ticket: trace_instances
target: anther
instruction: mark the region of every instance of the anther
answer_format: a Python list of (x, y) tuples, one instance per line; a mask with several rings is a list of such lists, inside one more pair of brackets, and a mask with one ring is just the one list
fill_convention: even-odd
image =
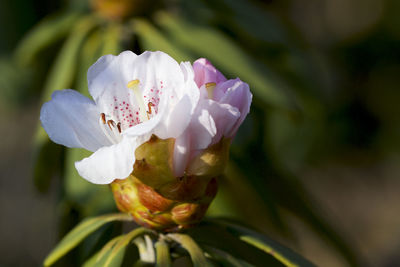
[(147, 111), (147, 118), (150, 119), (150, 114), (151, 116), (152, 112), (151, 108), (155, 106), (152, 102), (149, 102), (148, 105), (148, 110), (150, 111)]
[(114, 128), (115, 126), (115, 122), (112, 120), (108, 120), (107, 123), (110, 129), (111, 131), (113, 126)]
[(216, 83), (212, 82), (210, 82), (208, 83), (205, 84), (206, 91), (207, 89), (208, 97), (209, 99), (213, 99), (213, 92), (216, 86)]
[(122, 123), (118, 122), (117, 127), (120, 134), (121, 132), (121, 124)]
[(101, 113), (101, 119), (104, 125), (105, 124), (106, 124), (105, 114), (103, 113)]

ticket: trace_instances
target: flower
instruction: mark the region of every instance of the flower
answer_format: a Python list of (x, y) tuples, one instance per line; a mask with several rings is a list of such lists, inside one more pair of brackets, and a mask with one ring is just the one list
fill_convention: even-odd
[(127, 51), (117, 56), (108, 55), (100, 58), (88, 71), (88, 85), (92, 100), (73, 90), (68, 89), (55, 92), (51, 100), (43, 105), (40, 118), (44, 128), (53, 142), (70, 147), (80, 147), (94, 152), (91, 156), (75, 163), (76, 168), (81, 176), (91, 182), (98, 184), (110, 184), (118, 208), (124, 212), (129, 212), (137, 223), (149, 228), (168, 231), (190, 227), (200, 221), (217, 192), (218, 186), (217, 177), (222, 174), (228, 158), (230, 142), (249, 111), (252, 96), (248, 85), (239, 79), (227, 80), (207, 59), (199, 59), (192, 65), (187, 62), (179, 64), (165, 53), (159, 52), (146, 52), (140, 55)]
[[(181, 154), (175, 153), (175, 173), (180, 176), (185, 172), (189, 174), (197, 173), (202, 167), (198, 166), (199, 161), (204, 163), (204, 158), (198, 161), (193, 160), (195, 157), (204, 154), (207, 149), (219, 143), (223, 138), (230, 140), (234, 137), (239, 127), (242, 123), (249, 112), (252, 96), (247, 83), (242, 82), (239, 78), (227, 80), (222, 73), (215, 68), (207, 59), (201, 58), (193, 62), (194, 79), (200, 91), (200, 99), (189, 126), (176, 142), (176, 151), (185, 151)], [(228, 149), (229, 142), (225, 147), (221, 145), (221, 150)], [(219, 166), (218, 171), (223, 170), (223, 166)]]
[(94, 152), (91, 156), (75, 163), (75, 167), (82, 177), (93, 183), (100, 184), (108, 184), (117, 179), (125, 179), (132, 173), (135, 160), (135, 149), (150, 139), (153, 134), (162, 139), (177, 138), (183, 133), (189, 124), (199, 99), (199, 91), (194, 79), (193, 67), (187, 62), (179, 64), (164, 52), (145, 52), (141, 55), (137, 55), (130, 51), (126, 51), (117, 56), (109, 55), (101, 57), (88, 71), (88, 85), (92, 100), (73, 90), (68, 89), (54, 92), (50, 101), (44, 104), (41, 110), (40, 119), (45, 130), (53, 142), (70, 147), (77, 147), (86, 149)]

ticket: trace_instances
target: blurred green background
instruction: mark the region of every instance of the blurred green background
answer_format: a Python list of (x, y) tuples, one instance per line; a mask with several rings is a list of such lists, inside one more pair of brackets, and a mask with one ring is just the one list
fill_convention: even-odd
[[(250, 84), (254, 97), (251, 113), (239, 131), (231, 150), (231, 160), (224, 177), (220, 178), (220, 191), (209, 212), (209, 216), (227, 216), (248, 224), (299, 252), (319, 266), (398, 266), (400, 243), (400, 156), (400, 2), (395, 0), (252, 0), (151, 0), (100, 0), (89, 2), (81, 0), (59, 1), (0, 0), (0, 137), (1, 160), (0, 197), (0, 266), (37, 266), (56, 243), (70, 228), (85, 217), (116, 210), (108, 186), (93, 186), (78, 176), (72, 163), (88, 153), (77, 149), (68, 150), (49, 142), (38, 122), (40, 106), (55, 89), (74, 88), (87, 95), (86, 70), (103, 54), (116, 54), (127, 49), (140, 53), (146, 50), (163, 50), (178, 60), (194, 60), (200, 57), (207, 57), (229, 78), (239, 77)], [(58, 266), (76, 266), (94, 241), (89, 240)], [(102, 230), (109, 233), (116, 227)]]

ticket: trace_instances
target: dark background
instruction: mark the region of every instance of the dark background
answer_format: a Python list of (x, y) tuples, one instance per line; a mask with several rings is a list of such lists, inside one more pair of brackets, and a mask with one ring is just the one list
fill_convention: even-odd
[[(216, 29), (229, 38), (247, 55), (272, 70), (279, 79), (289, 85), (289, 98), (295, 99), (298, 110), (293, 113), (265, 108), (256, 93), (252, 113), (235, 140), (232, 159), (237, 165), (228, 168), (227, 177), (239, 167), (245, 180), (228, 179), (220, 186), (232, 187), (240, 203), (223, 206), (218, 202), (210, 209), (210, 215), (224, 215), (236, 217), (274, 237), (320, 266), (398, 266), (400, 262), (399, 250), (400, 246), (400, 156), (400, 2), (396, 0), (283, 0), (255, 1), (246, 2), (279, 22), (279, 26), (272, 24), (258, 25), (253, 19), (251, 10), (234, 25), (224, 12), (224, 6), (208, 1), (166, 1), (158, 8), (184, 15), (186, 11), (196, 13), (193, 23), (208, 21), (204, 29)], [(1, 0), (0, 5), (0, 157), (0, 266), (37, 266), (58, 240), (64, 218), (59, 211), (65, 209), (76, 221), (83, 216), (79, 208), (65, 208), (65, 202), (60, 201), (64, 196), (61, 179), (53, 179), (45, 193), (41, 193), (34, 184), (33, 174), (36, 158), (32, 144), (37, 127), (41, 102), (41, 82), (49, 73), (47, 63), (42, 64), (42, 71), (22, 69), (14, 64), (13, 54), (22, 37), (44, 17), (66, 7), (80, 9), (79, 4), (71, 5), (70, 1), (43, 1)], [(288, 192), (299, 192), (300, 196), (307, 195), (308, 203), (345, 241), (353, 252), (357, 260), (350, 262), (326, 241), (327, 237), (312, 228), (300, 214), (282, 204), (278, 211), (289, 231), (271, 225), (270, 217), (263, 216), (269, 203), (287, 203), (279, 198), (293, 199)], [(287, 173), (296, 181), (280, 197), (272, 195), (268, 203), (265, 199), (264, 189), (273, 188), (278, 180), (266, 179), (257, 192), (250, 188), (258, 183), (247, 183), (246, 179), (257, 181), (248, 170), (263, 164), (267, 162), (274, 167), (267, 170), (265, 176), (280, 177), (274, 172)], [(255, 142), (265, 148), (264, 154), (250, 153), (252, 145), (245, 142), (248, 135), (261, 129), (263, 138)], [(47, 51), (49, 65), (57, 54), (62, 41)], [(130, 48), (144, 50), (145, 46), (134, 42)], [(218, 15), (210, 19), (208, 9)], [(151, 18), (153, 14), (144, 12), (143, 17)], [(220, 198), (230, 198), (221, 192)], [(83, 7), (84, 12), (91, 12), (87, 7)], [(263, 202), (258, 207), (251, 204)], [(241, 26), (244, 33), (237, 33)], [(182, 49), (191, 52), (189, 46)], [(285, 39), (281, 33), (283, 27)]]

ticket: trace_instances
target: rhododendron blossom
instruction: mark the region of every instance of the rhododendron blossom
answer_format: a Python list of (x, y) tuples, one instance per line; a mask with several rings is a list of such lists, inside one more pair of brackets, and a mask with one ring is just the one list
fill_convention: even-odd
[(177, 143), (181, 146), (180, 149), (186, 152), (175, 155), (175, 173), (180, 176), (186, 171), (190, 175), (190, 159), (205, 149), (221, 141), (222, 138), (233, 138), (241, 124), (249, 112), (252, 96), (247, 83), (242, 82), (239, 78), (227, 80), (222, 73), (215, 68), (207, 59), (202, 58), (197, 60), (193, 63), (193, 67), (195, 76), (194, 79), (200, 90), (200, 99), (189, 126), (183, 134), (178, 138)]
[(163, 52), (145, 52), (140, 55), (136, 55), (132, 52), (126, 51), (117, 56), (109, 55), (101, 57), (88, 71), (88, 85), (92, 100), (73, 90), (68, 89), (54, 92), (51, 100), (43, 105), (40, 118), (43, 126), (49, 136), (54, 142), (70, 147), (84, 148), (94, 152), (91, 156), (80, 161), (75, 164), (80, 175), (89, 181), (98, 184), (107, 184), (116, 179), (124, 179), (132, 173), (135, 160), (135, 149), (148, 140), (153, 134), (162, 139), (177, 138), (185, 131), (191, 120), (199, 99), (199, 90), (194, 80), (194, 75), (192, 67), (188, 62), (179, 64), (173, 59)]

